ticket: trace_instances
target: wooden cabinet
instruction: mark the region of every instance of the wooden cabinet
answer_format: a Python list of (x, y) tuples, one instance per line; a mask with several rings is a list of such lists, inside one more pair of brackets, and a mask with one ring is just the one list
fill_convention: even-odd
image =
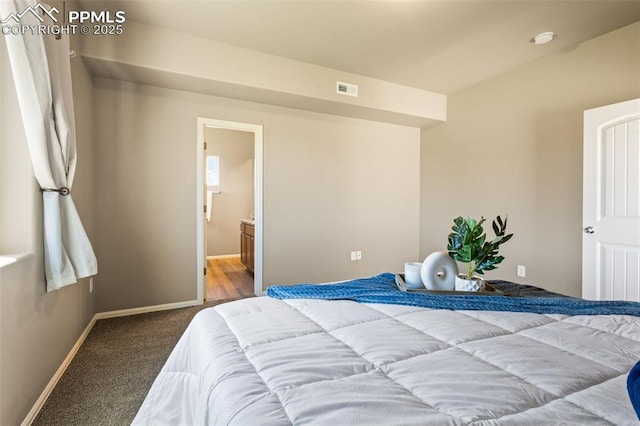
[(254, 252), (255, 248), (254, 243), (255, 228), (253, 224), (241, 222), (240, 226), (241, 230), (240, 239), (241, 237), (241, 261), (249, 271), (253, 274), (254, 270)]

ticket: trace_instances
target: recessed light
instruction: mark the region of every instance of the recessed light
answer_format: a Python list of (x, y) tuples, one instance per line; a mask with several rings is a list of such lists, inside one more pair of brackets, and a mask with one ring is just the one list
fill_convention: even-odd
[(533, 37), (530, 41), (536, 45), (540, 45), (549, 43), (553, 40), (555, 36), (553, 32), (545, 32), (537, 35)]

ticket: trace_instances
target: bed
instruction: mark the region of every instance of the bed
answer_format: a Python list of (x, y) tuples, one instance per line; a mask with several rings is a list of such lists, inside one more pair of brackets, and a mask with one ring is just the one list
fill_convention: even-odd
[(137, 425), (555, 425), (560, 424), (593, 425), (631, 425), (640, 423), (627, 393), (627, 376), (640, 358), (640, 317), (633, 315), (575, 315), (485, 310), (438, 309), (392, 303), (364, 303), (351, 300), (323, 300), (319, 298), (286, 298), (258, 297), (227, 303), (199, 312), (178, 343), (149, 392), (133, 423)]

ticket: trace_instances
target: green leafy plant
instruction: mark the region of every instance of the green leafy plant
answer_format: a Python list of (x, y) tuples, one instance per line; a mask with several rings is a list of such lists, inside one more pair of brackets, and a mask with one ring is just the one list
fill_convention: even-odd
[(504, 222), (499, 215), (492, 223), (492, 227), (496, 237), (490, 241), (487, 241), (487, 236), (482, 226), (486, 219), (483, 216), (480, 221), (474, 219), (469, 217), (464, 218), (460, 216), (454, 219), (454, 225), (451, 232), (448, 236), (448, 244), (447, 249), (450, 257), (457, 261), (467, 264), (466, 279), (471, 279), (474, 273), (482, 274), (486, 271), (494, 270), (504, 260), (504, 256), (498, 256), (499, 247), (511, 239), (514, 234), (506, 234), (507, 216), (505, 215)]

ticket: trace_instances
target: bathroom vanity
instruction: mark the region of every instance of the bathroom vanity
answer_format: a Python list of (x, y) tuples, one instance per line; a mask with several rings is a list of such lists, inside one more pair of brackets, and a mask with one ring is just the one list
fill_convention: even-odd
[(254, 273), (254, 254), (255, 252), (254, 247), (255, 225), (255, 221), (248, 219), (242, 219), (240, 224), (241, 252), (241, 261), (245, 266), (249, 272)]

